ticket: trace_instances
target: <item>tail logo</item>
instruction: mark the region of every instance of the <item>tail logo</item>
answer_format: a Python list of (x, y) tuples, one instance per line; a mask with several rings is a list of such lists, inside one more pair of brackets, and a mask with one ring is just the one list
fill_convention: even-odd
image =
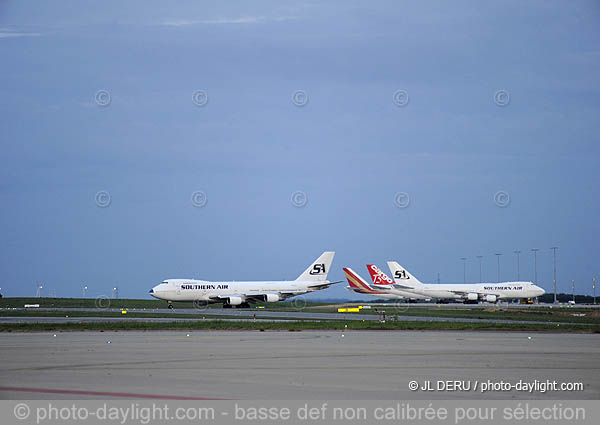
[(395, 282), (391, 279), (375, 265), (370, 265), (372, 279), (374, 284), (392, 284)]
[(326, 272), (326, 267), (324, 263), (319, 263), (321, 264), (314, 264), (313, 268), (312, 269), (309, 273), (310, 275), (314, 275), (325, 274)]
[(407, 271), (403, 269), (401, 270), (396, 270), (394, 275), (395, 279), (409, 280), (409, 277), (406, 272)]

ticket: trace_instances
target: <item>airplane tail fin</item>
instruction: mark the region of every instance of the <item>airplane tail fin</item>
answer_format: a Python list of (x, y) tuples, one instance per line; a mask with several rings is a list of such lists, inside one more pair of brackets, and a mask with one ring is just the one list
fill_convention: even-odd
[(389, 277), (380, 269), (376, 265), (372, 264), (367, 264), (367, 268), (371, 277), (374, 286), (381, 287), (391, 287), (396, 282)]
[(324, 252), (321, 256), (310, 265), (296, 280), (299, 281), (325, 281), (335, 254), (335, 252)]
[(413, 276), (405, 269), (395, 261), (388, 261), (388, 265), (392, 274), (394, 280), (397, 285), (404, 286), (408, 288), (415, 288), (419, 287), (423, 285), (420, 281)]
[(356, 292), (361, 293), (377, 293), (377, 291), (373, 290), (363, 278), (362, 278), (351, 269), (349, 268), (343, 268), (346, 278), (350, 286), (350, 289)]

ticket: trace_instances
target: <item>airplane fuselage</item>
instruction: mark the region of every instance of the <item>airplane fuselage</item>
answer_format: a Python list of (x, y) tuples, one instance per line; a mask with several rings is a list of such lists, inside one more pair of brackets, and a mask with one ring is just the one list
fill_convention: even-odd
[(442, 299), (465, 299), (474, 301), (488, 296), (490, 300), (499, 299), (533, 298), (541, 295), (545, 292), (531, 282), (503, 282), (501, 283), (456, 284), (423, 284), (409, 290), (404, 288), (400, 290), (395, 288), (390, 290), (390, 293), (400, 292), (404, 293), (408, 291), (417, 293), (431, 298)]
[(283, 292), (298, 295), (314, 291), (308, 286), (316, 282), (290, 281), (240, 281), (218, 282), (190, 279), (168, 279), (151, 289), (150, 295), (156, 298), (169, 301), (203, 301), (216, 302), (229, 296), (237, 296), (241, 294), (255, 294), (275, 295), (281, 299), (286, 298), (280, 294)]

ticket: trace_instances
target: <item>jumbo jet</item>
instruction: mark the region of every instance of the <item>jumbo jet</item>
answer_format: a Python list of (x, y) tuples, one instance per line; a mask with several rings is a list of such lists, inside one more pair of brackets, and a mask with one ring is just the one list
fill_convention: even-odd
[(325, 252), (308, 267), (295, 281), (241, 281), (219, 282), (189, 279), (168, 279), (148, 291), (152, 297), (168, 301), (168, 308), (173, 309), (172, 301), (193, 301), (196, 306), (205, 306), (211, 303), (223, 303), (224, 308), (238, 307), (245, 308), (249, 307), (251, 302), (277, 302), (295, 296), (324, 289), (338, 282), (331, 282), (326, 280), (335, 252)]
[[(350, 268), (343, 268), (347, 280), (350, 285), (345, 288), (357, 293), (375, 296), (376, 298), (393, 299), (423, 299), (427, 297), (415, 293), (399, 291), (392, 293), (385, 290), (375, 289), (371, 286), (359, 275)], [(385, 276), (389, 281), (390, 285), (394, 283), (389, 277)]]
[(390, 261), (388, 265), (395, 282), (382, 281), (378, 284), (373, 285), (376, 289), (385, 291), (391, 294), (398, 293), (411, 292), (435, 299), (446, 299), (465, 302), (472, 302), (485, 301), (493, 303), (501, 299), (535, 298), (542, 295), (546, 292), (540, 287), (530, 282), (521, 281), (496, 283), (452, 284), (436, 284), (422, 283), (396, 262)]

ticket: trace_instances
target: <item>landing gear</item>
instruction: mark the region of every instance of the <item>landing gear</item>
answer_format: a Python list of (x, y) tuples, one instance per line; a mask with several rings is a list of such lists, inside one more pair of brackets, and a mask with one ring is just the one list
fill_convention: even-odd
[(171, 302), (169, 300), (167, 308), (171, 310), (174, 308)]
[[(250, 308), (250, 304), (248, 302), (244, 302), (238, 305), (235, 305), (236, 308)], [(233, 305), (226, 303), (224, 303), (223, 306), (223, 308), (233, 308)]]

